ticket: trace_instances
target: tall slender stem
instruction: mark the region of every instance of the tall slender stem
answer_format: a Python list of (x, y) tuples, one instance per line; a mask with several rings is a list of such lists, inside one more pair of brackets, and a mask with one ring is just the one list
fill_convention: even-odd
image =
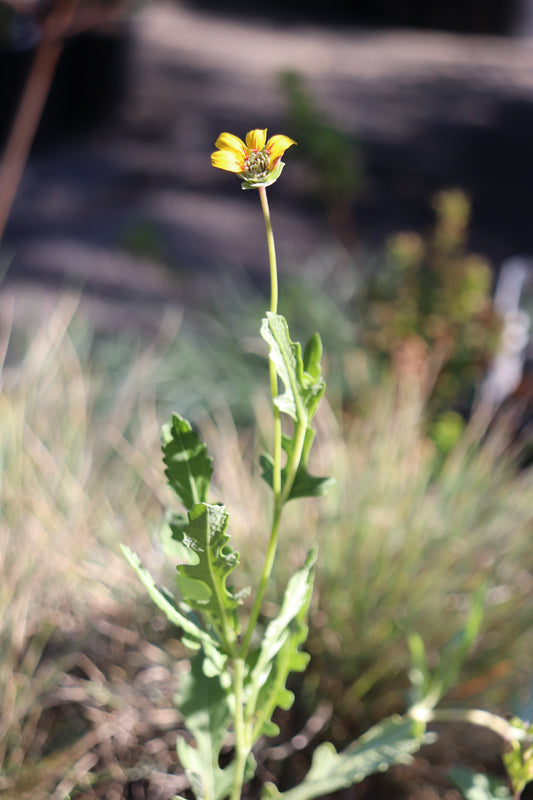
[[(271, 395), (273, 414), (273, 474), (272, 485), (274, 497), (274, 509), (270, 537), (262, 573), (253, 605), (247, 630), (241, 646), (241, 655), (245, 656), (248, 650), (253, 632), (258, 619), (264, 596), (275, 558), (283, 505), (281, 485), (282, 430), (280, 412), (276, 404), (276, 400), (278, 396), (278, 380), (274, 364), (270, 360), (269, 367)], [(275, 245), (267, 196), (265, 187), (258, 187), (259, 195), (265, 221), (270, 269), (271, 297), (270, 309), (271, 313), (277, 313), (278, 303), (278, 288), (277, 265)]]
[[(270, 360), (269, 367), (271, 397), (273, 413), (273, 476), (272, 485), (274, 497), (274, 504), (270, 536), (262, 572), (246, 632), (239, 653), (239, 657), (234, 662), (235, 726), (236, 752), (236, 768), (231, 800), (239, 800), (243, 785), (247, 759), (251, 748), (252, 732), (250, 720), (246, 719), (244, 704), (243, 689), (245, 660), (249, 650), (251, 640), (259, 615), (275, 559), (283, 506), (287, 498), (282, 491), (281, 480), (282, 437), (281, 415), (276, 402), (278, 395), (278, 379), (274, 364)], [(277, 315), (278, 303), (278, 282), (275, 244), (265, 186), (260, 188), (259, 193), (266, 229), (270, 269), (271, 297), (270, 312)]]
[(275, 245), (266, 190), (262, 185), (258, 190), (265, 221), (269, 259), (270, 271), (271, 293), (271, 300), (270, 311), (277, 314), (278, 302), (278, 288), (277, 263)]
[(526, 736), (525, 732), (501, 716), (481, 709), (456, 709), (452, 708), (440, 709), (434, 709), (413, 707), (409, 713), (412, 718), (426, 723), (434, 721), (455, 722), (464, 722), (488, 728), (508, 742), (514, 739), (523, 740)]
[[(282, 434), (280, 413), (275, 401), (278, 395), (278, 382), (275, 365), (269, 360), (269, 367), (271, 394), (273, 410), (274, 438), (273, 445), (273, 490), (276, 503), (281, 491), (281, 448)], [(276, 314), (278, 309), (278, 286), (277, 263), (275, 244), (267, 196), (265, 186), (258, 189), (265, 222), (270, 270), (271, 297), (270, 308), (271, 313)]]
[(234, 672), (233, 683), (235, 703), (234, 728), (235, 736), (235, 753), (236, 757), (235, 772), (231, 796), (231, 800), (240, 800), (243, 786), (247, 760), (250, 750), (250, 744), (246, 735), (246, 727), (244, 717), (244, 698), (243, 694), (244, 684), (244, 661), (239, 658), (234, 660)]

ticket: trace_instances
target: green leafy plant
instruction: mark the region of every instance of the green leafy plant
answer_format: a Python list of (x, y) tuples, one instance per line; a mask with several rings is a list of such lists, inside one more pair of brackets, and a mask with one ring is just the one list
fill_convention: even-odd
[(467, 722), (487, 728), (499, 735), (506, 745), (502, 757), (508, 780), (475, 772), (465, 767), (456, 766), (449, 769), (449, 779), (458, 788), (465, 800), (519, 800), (525, 787), (533, 777), (533, 755), (531, 747), (532, 725), (518, 718), (514, 718), (509, 721), (500, 716), (481, 710), (466, 711), (462, 710), (446, 709), (425, 716), (426, 719), (430, 717), (435, 720), (451, 722)]
[[(322, 344), (318, 334), (312, 335), (304, 349), (291, 339), (287, 322), (278, 312), (278, 292), (276, 254), (265, 187), (279, 176), (283, 165), (279, 158), (293, 141), (280, 135), (266, 141), (266, 131), (256, 130), (247, 134), (246, 143), (230, 134), (220, 135), (212, 164), (236, 173), (243, 179), (243, 188), (258, 188), (265, 220), (270, 261), (271, 303), (261, 325), (261, 334), (268, 348), (273, 429), (272, 451), (261, 456), (262, 475), (273, 494), (271, 529), (263, 567), (257, 586), (251, 590), (253, 598), (247, 621), (243, 622), (242, 605), (248, 589), (237, 590), (228, 581), (235, 576), (240, 556), (229, 544), (228, 513), (223, 504), (211, 502), (209, 495), (213, 466), (206, 447), (188, 421), (175, 413), (163, 428), (162, 447), (167, 479), (186, 512), (171, 513), (167, 524), (182, 556), (177, 567), (177, 595), (159, 587), (134, 553), (124, 546), (123, 551), (158, 607), (182, 632), (183, 642), (194, 652), (187, 675), (181, 681), (176, 700), (195, 745), (180, 737), (177, 752), (198, 800), (240, 800), (243, 786), (255, 773), (253, 749), (260, 737), (276, 735), (279, 730), (272, 717), (277, 708), (290, 709), (295, 697), (286, 684), (291, 673), (304, 671), (309, 657), (301, 648), (307, 636), (306, 618), (312, 593), (316, 550), (311, 548), (304, 563), (289, 578), (276, 616), (258, 625), (277, 550), (283, 510), (291, 500), (322, 495), (331, 482), (329, 478), (313, 476), (308, 468), (315, 433), (312, 422), (326, 387), (321, 370)], [(402, 760), (419, 747), (424, 738), (424, 727), (407, 718), (386, 720), (345, 751), (337, 753), (332, 745), (322, 745), (317, 751), (309, 773), (301, 786), (281, 795), (274, 786), (265, 785), (264, 798), (288, 797), (294, 800), (307, 800), (334, 788), (342, 788)], [(233, 737), (235, 758), (222, 767), (221, 751)]]
[(513, 798), (519, 798), (524, 788), (533, 778), (533, 725), (515, 717), (509, 723), (513, 733), (509, 738), (509, 748), (503, 755), (504, 764), (509, 777), (513, 793)]
[(506, 785), (497, 779), (488, 776), (482, 773), (474, 773), (466, 767), (456, 767), (449, 771), (449, 776), (453, 783), (459, 790), (466, 800), (511, 800), (511, 795)]
[(456, 682), (461, 668), (479, 632), (483, 610), (483, 591), (475, 597), (466, 623), (462, 631), (458, 632), (442, 651), (440, 660), (432, 672), (428, 667), (427, 655), (422, 639), (415, 634), (410, 637), (410, 647), (413, 664), (411, 679), (413, 686), (413, 702), (408, 713), (411, 717), (424, 723), (432, 722), (467, 723), (484, 727), (496, 733), (506, 743), (502, 758), (508, 778), (507, 782), (461, 767), (451, 767), (450, 779), (460, 790), (466, 800), (519, 800), (523, 790), (533, 777), (533, 751), (532, 742), (533, 726), (516, 717), (508, 720), (499, 715), (480, 709), (434, 708)]
[(380, 360), (391, 365), (398, 374), (418, 374), (424, 376), (427, 389), (431, 391), (431, 405), (434, 416), (453, 407), (469, 408), (473, 394), (485, 370), (497, 343), (500, 325), (491, 300), (492, 271), (486, 259), (467, 251), (467, 241), (471, 207), (468, 197), (460, 189), (439, 192), (434, 198), (435, 222), (428, 236), (423, 237), (415, 233), (402, 233), (392, 236), (387, 243), (384, 260), (369, 286), (362, 311), (364, 319), (363, 345)]
[[(295, 698), (288, 681), (291, 674), (304, 672), (310, 656), (302, 649), (308, 634), (307, 618), (313, 590), (317, 549), (311, 545), (302, 565), (289, 572), (276, 613), (267, 613), (266, 594), (273, 581), (273, 573), (285, 507), (293, 500), (319, 497), (331, 486), (330, 478), (313, 475), (309, 464), (315, 436), (313, 421), (326, 388), (321, 368), (322, 344), (318, 333), (311, 336), (304, 348), (292, 339), (286, 319), (278, 313), (278, 289), (276, 255), (266, 189), (282, 173), (282, 153), (295, 142), (284, 135), (266, 139), (266, 130), (249, 131), (245, 142), (229, 133), (220, 135), (212, 165), (238, 174), (245, 190), (257, 187), (265, 220), (270, 265), (271, 301), (261, 325), (261, 335), (268, 349), (272, 422), (272, 449), (260, 457), (262, 477), (272, 492), (270, 532), (262, 569), (251, 588), (239, 586), (239, 555), (230, 542), (228, 509), (210, 497), (214, 465), (201, 437), (188, 421), (175, 412), (161, 432), (166, 479), (184, 510), (169, 512), (164, 529), (167, 545), (177, 557), (175, 592), (159, 586), (134, 552), (124, 545), (123, 552), (157, 606), (181, 632), (182, 642), (191, 652), (188, 671), (181, 678), (175, 698), (189, 735), (178, 739), (177, 753), (197, 800), (240, 800), (245, 784), (256, 775), (255, 751), (263, 737), (277, 736), (276, 710), (290, 710)], [(529, 776), (531, 757), (527, 730), (490, 712), (436, 707), (456, 681), (478, 635), (482, 619), (484, 586), (476, 592), (465, 624), (442, 649), (437, 665), (431, 664), (422, 636), (410, 632), (412, 698), (405, 715), (388, 716), (338, 753), (330, 741), (317, 746), (308, 773), (298, 785), (282, 792), (268, 780), (262, 787), (261, 800), (309, 800), (362, 781), (367, 776), (409, 760), (421, 745), (433, 739), (426, 726), (433, 721), (469, 722), (492, 729), (512, 745), (506, 764), (516, 798)]]

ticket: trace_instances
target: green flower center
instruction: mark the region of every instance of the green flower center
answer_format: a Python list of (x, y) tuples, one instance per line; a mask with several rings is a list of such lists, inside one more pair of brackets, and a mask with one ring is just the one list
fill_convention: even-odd
[(244, 169), (241, 175), (247, 179), (260, 178), (264, 177), (268, 174), (270, 159), (268, 152), (265, 150), (260, 151), (251, 151), (246, 161), (245, 159)]

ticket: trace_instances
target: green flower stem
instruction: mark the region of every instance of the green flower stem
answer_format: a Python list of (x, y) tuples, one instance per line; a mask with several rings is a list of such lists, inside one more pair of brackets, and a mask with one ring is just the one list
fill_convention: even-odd
[(275, 366), (270, 359), (269, 363), (270, 383), (273, 414), (273, 432), (274, 436), (273, 447), (273, 481), (272, 486), (276, 504), (281, 493), (281, 467), (282, 445), (282, 429), (280, 412), (275, 402), (278, 395), (278, 384)]
[(214, 582), (216, 593), (216, 600), (218, 608), (218, 617), (221, 622), (221, 626), (215, 625), (221, 637), (226, 652), (233, 658), (237, 657), (237, 652), (238, 646), (237, 637), (229, 621), (226, 609), (217, 587), (216, 582)]
[[(283, 507), (289, 496), (296, 474), (305, 440), (306, 426), (301, 424), (293, 456), (287, 465), (285, 484), (282, 491), (281, 479), (282, 441), (281, 415), (276, 403), (278, 395), (278, 378), (274, 364), (270, 359), (269, 366), (271, 397), (274, 422), (273, 465), (273, 482), (274, 506), (270, 536), (262, 572), (247, 629), (240, 648), (239, 656), (234, 662), (235, 730), (236, 768), (231, 800), (240, 800), (247, 760), (254, 740), (264, 721), (258, 721), (254, 728), (249, 711), (244, 704), (244, 666), (274, 563), (276, 554)], [(265, 223), (270, 267), (271, 295), (270, 311), (277, 315), (278, 301), (278, 285), (276, 251), (266, 191), (265, 187), (258, 188)]]
[[(274, 419), (273, 468), (273, 486), (274, 498), (278, 497), (281, 491), (281, 470), (282, 438), (281, 417), (275, 401), (278, 395), (278, 381), (275, 367), (273, 363), (269, 361), (270, 385)], [(270, 270), (271, 297), (270, 308), (271, 313), (277, 314), (278, 306), (278, 286), (277, 263), (275, 244), (267, 196), (266, 187), (259, 187), (258, 191), (265, 222)]]
[(265, 592), (272, 569), (275, 557), (280, 526), (282, 506), (276, 504), (274, 514), (271, 534), (264, 566), (246, 634), (240, 650), (240, 657), (234, 661), (234, 679), (235, 713), (234, 720), (235, 732), (236, 764), (235, 776), (231, 800), (239, 800), (245, 773), (246, 763), (254, 741), (252, 730), (252, 722), (249, 718), (249, 713), (245, 716), (245, 708), (243, 688), (244, 678), (244, 663), (259, 614)]
[(488, 728), (500, 736), (506, 741), (526, 739), (526, 732), (518, 728), (499, 715), (479, 709), (434, 709), (414, 706), (409, 712), (409, 716), (415, 720), (423, 722), (456, 722), (469, 723)]
[(275, 314), (277, 313), (278, 301), (278, 288), (277, 263), (274, 238), (266, 190), (264, 186), (258, 187), (258, 189), (263, 213), (265, 221), (269, 259), (270, 268), (271, 290), (271, 302), (270, 311)]
[[(281, 671), (273, 684), (270, 694), (270, 699), (261, 706), (255, 718), (252, 730), (251, 740), (254, 742), (258, 739), (265, 723), (271, 719), (276, 707), (276, 700), (278, 693), (285, 686), (285, 675)], [(257, 697), (252, 698), (255, 706)]]
[[(270, 537), (263, 569), (254, 603), (251, 612), (248, 627), (240, 651), (242, 657), (246, 656), (259, 615), (274, 562), (277, 546), (282, 510), (285, 501), (282, 497), (281, 482), (282, 432), (280, 412), (275, 402), (278, 396), (278, 380), (274, 364), (270, 361), (269, 366), (271, 394), (274, 422), (273, 465), (273, 483), (274, 505), (273, 517)], [(278, 304), (278, 284), (276, 251), (267, 196), (265, 187), (259, 187), (258, 190), (265, 222), (270, 267), (271, 295), (270, 311), (276, 315)]]
[(235, 704), (234, 721), (235, 745), (235, 774), (231, 796), (231, 800), (240, 800), (242, 792), (247, 761), (251, 748), (244, 718), (244, 679), (245, 665), (243, 660), (239, 658), (234, 660), (234, 669), (233, 684)]
[(282, 506), (277, 501), (275, 505), (271, 532), (263, 569), (254, 603), (250, 614), (250, 618), (247, 630), (241, 646), (240, 653), (242, 657), (246, 656), (259, 614), (274, 562), (279, 534), (282, 510)]
[(289, 498), (299, 465), (301, 460), (307, 429), (307, 423), (300, 422), (296, 432), (294, 448), (286, 466), (285, 473), (285, 478), (283, 490), (280, 496), (280, 504), (284, 505)]

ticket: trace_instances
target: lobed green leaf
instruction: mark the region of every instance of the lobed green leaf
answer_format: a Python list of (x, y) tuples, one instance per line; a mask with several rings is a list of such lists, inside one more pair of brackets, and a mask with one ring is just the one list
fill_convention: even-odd
[[(177, 741), (177, 751), (197, 800), (221, 800), (230, 794), (234, 778), (234, 762), (224, 769), (219, 766), (220, 753), (227, 735), (231, 716), (227, 693), (222, 684), (219, 676), (210, 676), (206, 667), (204, 653), (200, 651), (190, 662), (190, 672), (182, 676), (176, 695), (175, 701), (183, 716), (187, 728), (194, 737), (197, 747), (192, 747), (181, 736)], [(246, 779), (252, 778), (254, 771), (254, 762), (251, 756), (247, 765)]]
[(337, 753), (333, 745), (328, 742), (319, 746), (314, 754), (311, 768), (302, 783), (286, 792), (281, 793), (271, 784), (265, 784), (261, 800), (311, 800), (358, 783), (373, 773), (384, 771), (395, 764), (409, 762), (413, 754), (428, 740), (426, 736), (417, 734), (417, 727), (410, 718), (392, 717), (379, 723), (344, 751)]
[(316, 559), (316, 549), (312, 549), (304, 566), (292, 575), (289, 581), (278, 616), (269, 623), (265, 631), (260, 649), (248, 679), (249, 692), (248, 713), (257, 713), (257, 719), (254, 731), (254, 740), (262, 734), (275, 735), (279, 732), (276, 725), (270, 721), (276, 707), (287, 709), (291, 707), (295, 696), (286, 688), (286, 682), (290, 673), (304, 671), (309, 659), (308, 653), (301, 652), (300, 648), (307, 638), (308, 629), (305, 622), (312, 593), (314, 577), (313, 569)]
[(503, 762), (515, 796), (520, 795), (526, 786), (533, 778), (533, 725), (515, 716), (510, 722), (514, 729), (512, 736), (508, 739), (506, 751), (502, 754)]
[(174, 413), (168, 422), (162, 428), (162, 443), (163, 459), (166, 466), (165, 473), (169, 483), (187, 510), (196, 504), (205, 502), (213, 471), (212, 459), (208, 455), (206, 446), (187, 420)]
[(275, 401), (280, 411), (287, 414), (296, 422), (307, 425), (316, 411), (319, 402), (325, 390), (325, 383), (320, 372), (320, 359), (322, 347), (318, 333), (313, 336), (306, 349), (306, 363), (311, 372), (306, 371), (302, 357), (300, 344), (291, 341), (287, 322), (283, 316), (268, 312), (262, 323), (261, 335), (270, 347), (269, 356), (275, 367), (277, 373), (284, 385), (284, 392)]
[(205, 629), (200, 620), (187, 606), (178, 603), (168, 590), (158, 586), (149, 572), (142, 565), (138, 556), (125, 545), (121, 545), (121, 550), (145, 587), (151, 599), (166, 616), (169, 621), (181, 629), (183, 633), (183, 641), (185, 645), (192, 649), (203, 647), (206, 655), (212, 663), (212, 669), (216, 672), (222, 672), (227, 658), (220, 650), (220, 642), (211, 632)]
[[(331, 482), (330, 478), (314, 477), (308, 471), (309, 454), (314, 438), (311, 422), (325, 389), (325, 382), (321, 374), (322, 343), (318, 334), (313, 335), (306, 346), (303, 359), (300, 344), (291, 341), (286, 320), (280, 315), (269, 313), (263, 321), (261, 333), (270, 348), (269, 356), (284, 387), (284, 391), (275, 400), (278, 409), (292, 418), (294, 422), (293, 436), (283, 435), (282, 446), (287, 455), (287, 462), (281, 473), (283, 498), (285, 502), (290, 499), (318, 496), (324, 494)], [(260, 459), (263, 479), (273, 488), (273, 457), (264, 453)]]
[(227, 622), (235, 634), (238, 630), (238, 622), (235, 610), (241, 602), (240, 597), (226, 587), (226, 579), (239, 563), (239, 554), (228, 546), (229, 536), (226, 532), (228, 517), (224, 506), (200, 503), (194, 505), (188, 514), (188, 525), (176, 533), (181, 536), (181, 543), (187, 548), (194, 563), (189, 563), (178, 566), (178, 585), (186, 603), (207, 616), (212, 624), (226, 641), (228, 637)]
[(187, 562), (190, 557), (189, 551), (182, 542), (183, 535), (182, 533), (188, 522), (186, 515), (172, 511), (168, 511), (159, 530), (159, 539), (165, 556), (173, 563), (180, 563)]
[[(315, 431), (309, 426), (306, 431), (304, 445), (296, 473), (287, 500), (308, 497), (316, 497), (324, 495), (335, 480), (329, 477), (320, 477), (311, 475), (308, 470), (309, 453), (315, 436)], [(271, 488), (273, 487), (273, 457), (269, 454), (262, 454), (259, 459), (262, 470), (262, 477)], [(294, 437), (282, 436), (282, 446), (287, 455), (287, 460), (291, 458), (295, 445)], [(283, 490), (286, 484), (287, 466), (281, 470), (281, 485)]]
[(493, 778), (481, 773), (475, 773), (465, 767), (458, 766), (449, 770), (448, 774), (451, 780), (461, 793), (466, 800), (512, 800), (512, 796), (509, 790), (500, 780)]

